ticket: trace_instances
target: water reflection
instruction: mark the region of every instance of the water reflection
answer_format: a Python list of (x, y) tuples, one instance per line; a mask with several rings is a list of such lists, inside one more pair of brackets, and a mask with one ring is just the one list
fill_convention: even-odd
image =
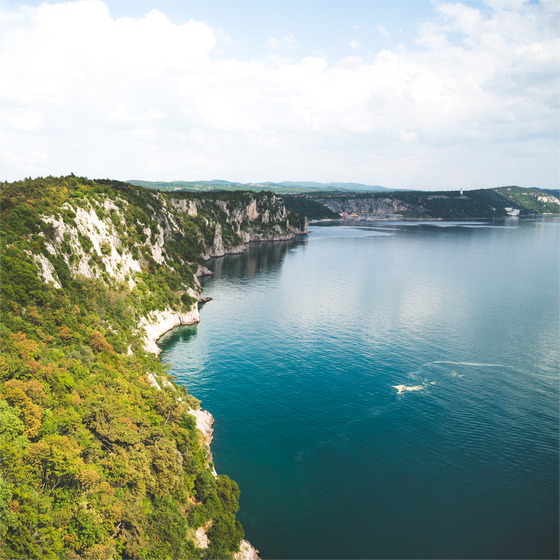
[(188, 325), (178, 327), (173, 329), (169, 331), (163, 335), (158, 339), (158, 345), (167, 344), (171, 345), (177, 343), (182, 343), (187, 344), (192, 340), (196, 338), (197, 334), (198, 324)]
[(238, 255), (227, 255), (223, 257), (212, 259), (207, 267), (215, 273), (213, 279), (217, 280), (221, 278), (235, 278), (252, 279), (262, 273), (276, 273), (280, 271), (283, 262), (288, 252), (297, 246), (305, 246), (308, 242), (307, 237), (302, 237), (287, 241), (265, 242), (250, 243), (244, 254)]

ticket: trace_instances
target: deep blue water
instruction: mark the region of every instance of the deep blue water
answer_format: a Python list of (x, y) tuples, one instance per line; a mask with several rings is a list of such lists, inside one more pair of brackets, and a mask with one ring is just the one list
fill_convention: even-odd
[[(416, 223), (364, 222), (331, 226), (312, 224), (313, 234), (290, 242), (252, 244), (246, 254), (213, 260), (209, 266), (216, 274), (204, 281), (205, 294), (215, 298), (202, 308), (200, 325), (176, 329), (161, 339), (163, 361), (216, 418), (213, 451), (216, 469), (237, 481), (241, 489), (240, 519), (251, 542), (268, 558), (557, 558), (559, 533), (559, 255), (560, 223), (557, 217), (496, 222)], [(398, 395), (396, 385), (422, 388)]]

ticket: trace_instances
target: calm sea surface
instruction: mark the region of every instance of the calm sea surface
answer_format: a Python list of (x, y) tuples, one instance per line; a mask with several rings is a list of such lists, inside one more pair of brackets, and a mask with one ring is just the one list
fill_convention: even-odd
[[(509, 219), (497, 222), (364, 222), (329, 225), (312, 224), (313, 234), (290, 242), (252, 244), (246, 254), (214, 259), (209, 266), (216, 274), (204, 281), (205, 294), (215, 298), (202, 308), (200, 325), (176, 329), (161, 339), (162, 360), (216, 418), (213, 451), (217, 472), (230, 475), (241, 487), (240, 519), (251, 542), (268, 558), (559, 558), (559, 219), (551, 217), (528, 220)], [(398, 392), (399, 385), (417, 389)]]

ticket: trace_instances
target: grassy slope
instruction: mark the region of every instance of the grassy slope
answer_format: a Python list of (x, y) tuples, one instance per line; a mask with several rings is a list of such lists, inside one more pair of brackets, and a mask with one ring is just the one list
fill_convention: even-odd
[[(149, 247), (157, 239), (157, 217), (171, 207), (171, 196), (178, 200), (191, 195), (162, 195), (114, 181), (93, 181), (72, 176), (0, 184), (2, 212), (1, 263), (1, 411), (2, 473), (0, 484), (1, 558), (229, 558), (237, 548), (244, 531), (235, 519), (239, 489), (225, 476), (213, 479), (208, 451), (188, 409), (198, 407), (198, 401), (183, 387), (172, 384), (169, 374), (156, 357), (145, 352), (138, 323), (156, 309), (190, 309), (194, 301), (186, 291), (196, 285), (192, 274), (213, 240), (214, 224), (223, 221), (224, 243), (232, 245), (240, 241), (225, 221), (221, 205), (205, 199), (196, 218), (176, 211), (172, 214), (180, 229), (165, 244), (164, 260), (159, 265)], [(114, 246), (102, 245), (98, 252), (86, 234), (76, 235), (77, 214), (83, 209), (90, 209), (114, 232)], [(137, 259), (142, 270), (129, 272), (123, 280), (111, 272), (108, 259), (111, 255)], [(48, 261), (61, 288), (42, 281), (36, 255)], [(209, 527), (210, 548), (198, 549), (193, 538), (196, 528)], [(215, 199), (242, 205), (248, 194), (219, 194)], [(95, 277), (79, 276), (74, 269), (86, 263)], [(148, 375), (158, 380), (162, 390), (153, 388)], [(67, 231), (59, 236), (52, 219)], [(261, 204), (270, 204), (265, 194)]]

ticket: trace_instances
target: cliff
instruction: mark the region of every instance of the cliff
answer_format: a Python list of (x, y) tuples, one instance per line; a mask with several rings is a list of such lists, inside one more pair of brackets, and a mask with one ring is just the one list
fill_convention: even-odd
[(458, 191), (437, 192), (419, 191), (394, 192), (389, 195), (380, 193), (358, 194), (342, 194), (324, 195), (313, 197), (314, 201), (320, 203), (339, 215), (353, 214), (353, 218), (369, 220), (392, 217), (419, 219), (446, 219), (499, 218), (506, 217), (513, 207), (522, 216), (560, 212), (560, 200), (550, 193), (542, 190), (512, 186), (492, 189), (482, 189), (462, 192)]
[(240, 490), (227, 476), (215, 474), (209, 446), (211, 415), (199, 409), (199, 403), (184, 387), (174, 384), (165, 367), (153, 356), (159, 352), (155, 340), (173, 326), (199, 322), (198, 303), (204, 299), (198, 278), (211, 272), (203, 265), (208, 258), (245, 250), (246, 242), (285, 239), (307, 231), (307, 221), (286, 210), (281, 199), (269, 193), (219, 193), (211, 196), (183, 193), (160, 193), (118, 182), (68, 176), (0, 184), (2, 228), (1, 245), (1, 357), (0, 432), (4, 459), (0, 484), (1, 558), (22, 558), (232, 558), (234, 554), (254, 555), (235, 516)]
[(361, 219), (377, 219), (392, 214), (411, 212), (419, 214), (426, 214), (426, 208), (420, 204), (411, 204), (395, 198), (387, 197), (341, 197), (331, 197), (327, 199), (322, 199), (323, 205), (339, 215), (344, 212), (349, 214), (354, 213), (358, 214)]

